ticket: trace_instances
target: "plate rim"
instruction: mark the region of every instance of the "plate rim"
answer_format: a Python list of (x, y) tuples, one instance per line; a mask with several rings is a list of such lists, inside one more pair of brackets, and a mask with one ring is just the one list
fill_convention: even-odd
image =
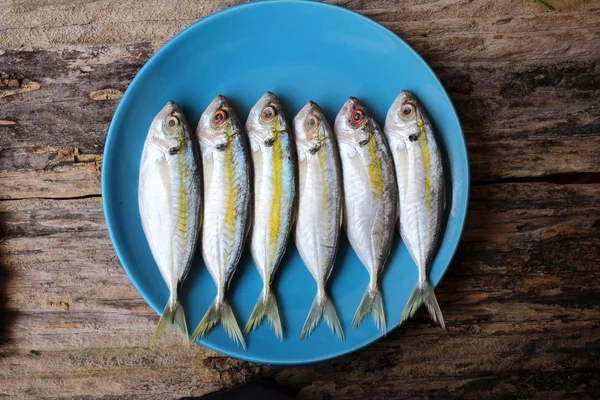
[[(465, 202), (457, 205), (463, 217), (459, 220), (460, 226), (456, 243), (452, 245), (448, 263), (442, 272), (435, 288), (439, 285), (447, 272), (461, 242), (467, 218), (470, 198), (470, 180), (471, 176), (469, 158), (464, 132), (456, 109), (444, 86), (434, 71), (421, 55), (399, 36), (386, 26), (356, 11), (337, 5), (311, 0), (255, 0), (257, 1), (237, 5), (220, 10), (196, 21), (185, 28), (168, 40), (144, 63), (130, 83), (116, 109), (108, 129), (103, 154), (103, 159), (101, 171), (101, 188), (103, 212), (110, 240), (121, 265), (130, 281), (145, 301), (159, 316), (163, 308), (154, 303), (149, 293), (142, 289), (137, 280), (132, 278), (133, 270), (124, 261), (122, 246), (116, 243), (114, 239), (118, 224), (115, 220), (113, 206), (107, 199), (112, 196), (112, 190), (107, 181), (110, 169), (108, 160), (113, 159), (108, 150), (114, 146), (113, 142), (116, 135), (116, 126), (123, 117), (124, 109), (123, 104), (128, 100), (137, 81), (142, 79), (150, 70), (152, 59), (160, 56), (170, 47), (182, 40), (198, 26), (231, 13), (237, 13), (247, 8), (291, 4), (327, 9), (337, 12), (348, 13), (368, 24), (380, 29), (393, 39), (397, 40), (427, 68), (449, 102), (451, 111), (458, 125), (461, 140), (460, 149), (465, 156), (465, 166), (462, 170), (465, 176)], [(245, 361), (268, 365), (303, 365), (323, 362), (356, 352), (383, 338), (399, 326), (395, 324), (386, 332), (367, 340), (362, 343), (352, 345), (343, 350), (323, 356), (290, 361), (274, 361), (266, 357), (250, 357), (240, 348), (238, 352), (230, 351), (208, 343), (203, 339), (196, 341), (202, 346), (223, 355)]]

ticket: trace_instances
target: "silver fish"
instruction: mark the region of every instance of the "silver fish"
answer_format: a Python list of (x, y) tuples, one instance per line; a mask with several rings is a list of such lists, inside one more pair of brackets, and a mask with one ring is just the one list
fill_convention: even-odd
[(394, 158), (399, 190), (400, 208), (400, 232), (403, 240), (418, 268), (419, 274), (418, 282), (403, 312), (400, 323), (412, 317), (419, 307), (425, 304), (433, 320), (444, 329), (445, 323), (431, 284), (427, 274), (433, 260), (441, 231), (441, 224), (444, 207), (444, 181), (441, 156), (429, 118), (415, 97), (407, 91), (402, 91), (394, 102), (388, 112), (384, 130)]
[(386, 321), (379, 281), (380, 276), (390, 253), (398, 214), (398, 193), (393, 161), (390, 151), (380, 128), (357, 98), (350, 97), (337, 116), (334, 129), (339, 145), (343, 176), (344, 198), (344, 227), (350, 243), (370, 275), (369, 284), (353, 320), (354, 330), (372, 312), (376, 326), (386, 333)]
[(222, 96), (217, 96), (202, 115), (197, 128), (197, 135), (199, 139), (203, 165), (205, 202), (203, 212), (204, 223), (201, 234), (201, 250), (204, 261), (217, 287), (217, 296), (193, 333), (192, 340), (200, 339), (220, 321), (231, 339), (245, 348), (245, 342), (233, 312), (226, 298), (226, 292), (240, 259), (247, 234), (251, 201), (251, 170), (249, 154), (243, 129), (228, 99)]
[(170, 101), (153, 120), (145, 142), (141, 160), (138, 191), (138, 201), (143, 230), (148, 241), (150, 249), (162, 276), (170, 291), (170, 296), (152, 340), (153, 344), (171, 324), (187, 339), (188, 334), (184, 311), (178, 299), (178, 289), (188, 273), (192, 262), (201, 223), (201, 175), (199, 153), (193, 134), (184, 115), (178, 105)]
[(311, 334), (323, 316), (330, 329), (343, 341), (344, 336), (342, 327), (334, 307), (326, 292), (325, 286), (333, 267), (336, 255), (342, 219), (342, 201), (341, 170), (337, 145), (331, 129), (318, 105), (310, 101), (294, 119), (294, 132), (298, 158), (299, 181), (298, 190), (298, 212), (294, 235), (295, 243), (302, 258), (317, 284), (317, 292), (310, 311), (302, 330), (301, 339)]
[(273, 328), (277, 337), (282, 341), (283, 335), (282, 326), (275, 296), (271, 289), (271, 282), (284, 254), (293, 222), (296, 191), (296, 162), (292, 139), (287, 124), (286, 119), (278, 99), (273, 93), (267, 92), (251, 110), (246, 125), (246, 129), (250, 142), (254, 173), (254, 188), (253, 225), (249, 241), (253, 259), (264, 283), (262, 292), (250, 317), (245, 328), (245, 334), (256, 329), (265, 316)]

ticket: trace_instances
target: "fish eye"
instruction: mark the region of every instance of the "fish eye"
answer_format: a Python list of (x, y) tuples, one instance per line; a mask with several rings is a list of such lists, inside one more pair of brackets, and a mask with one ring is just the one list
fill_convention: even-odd
[(173, 129), (179, 126), (180, 122), (178, 118), (174, 116), (169, 116), (166, 120), (166, 125), (168, 129)]
[(312, 130), (313, 129), (317, 127), (318, 121), (316, 117), (311, 115), (308, 119), (307, 122), (307, 127)]
[(266, 106), (262, 111), (261, 113), (261, 117), (264, 121), (269, 122), (273, 120), (277, 114), (275, 108), (271, 106)]
[(410, 119), (413, 115), (415, 111), (415, 109), (414, 105), (408, 103), (404, 105), (403, 105), (400, 110), (400, 117), (403, 119)]
[(224, 125), (227, 119), (227, 113), (223, 110), (219, 110), (213, 115), (212, 122), (215, 127), (220, 127)]
[(365, 118), (364, 113), (360, 110), (354, 110), (352, 113), (351, 117), (351, 121), (350, 121), (353, 126), (358, 127), (363, 122)]

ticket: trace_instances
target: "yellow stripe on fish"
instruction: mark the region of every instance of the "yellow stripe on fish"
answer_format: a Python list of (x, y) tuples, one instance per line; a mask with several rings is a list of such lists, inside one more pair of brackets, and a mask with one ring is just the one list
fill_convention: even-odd
[[(323, 201), (323, 205), (328, 208), (329, 204), (329, 188), (327, 180), (327, 156), (326, 152), (320, 149), (317, 153), (318, 160), (320, 165), (319, 169), (321, 173), (321, 179), (323, 183), (322, 185)], [(328, 218), (323, 218), (323, 225), (325, 230), (328, 230), (329, 222)]]
[(373, 137), (372, 132), (368, 132), (369, 137), (368, 146), (369, 162), (367, 167), (373, 195), (375, 199), (383, 199), (384, 196), (385, 186), (383, 174), (383, 171), (381, 167), (380, 158), (378, 154), (378, 150), (376, 141)]
[(429, 218), (432, 214), (432, 191), (431, 189), (432, 185), (431, 178), (432, 168), (430, 151), (425, 127), (421, 115), (417, 112), (417, 123), (419, 131), (419, 144), (421, 152), (421, 158), (423, 166), (424, 180), (424, 196), (426, 208)]
[[(179, 212), (177, 222), (177, 228), (182, 237), (186, 233), (187, 225), (187, 200), (186, 185), (179, 185), (178, 202), (178, 208)], [(185, 158), (184, 149), (187, 141), (183, 135), (183, 129), (180, 133), (180, 138), (182, 145), (177, 156), (177, 168), (181, 183), (187, 181), (187, 171), (185, 167)], [(180, 244), (183, 246), (186, 244), (182, 241)]]
[(280, 232), (280, 228), (283, 191), (283, 154), (281, 142), (278, 137), (280, 128), (278, 123), (276, 120), (274, 130), (276, 134), (274, 138), (275, 140), (272, 147), (273, 165), (272, 184), (273, 188), (272, 203), (270, 221), (270, 244), (271, 262), (274, 262), (277, 250), (277, 246)]
[[(236, 216), (236, 206), (238, 193), (235, 178), (235, 149), (233, 143), (230, 141), (225, 151), (225, 173), (227, 189), (230, 195), (226, 197), (227, 199), (224, 222), (225, 226), (229, 232), (235, 232)], [(233, 135), (231, 125), (227, 125), (226, 134), (229, 140)]]

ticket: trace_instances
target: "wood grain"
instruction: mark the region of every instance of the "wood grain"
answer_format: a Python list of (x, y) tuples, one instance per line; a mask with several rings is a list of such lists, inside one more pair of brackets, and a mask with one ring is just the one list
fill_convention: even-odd
[(424, 313), (388, 337), (354, 354), (322, 364), (291, 368), (256, 365), (227, 358), (200, 347), (184, 349), (171, 331), (159, 347), (147, 347), (158, 317), (142, 299), (121, 269), (108, 237), (101, 207), (100, 174), (106, 132), (119, 98), (137, 71), (167, 39), (197, 19), (240, 1), (145, 1), (16, 0), (0, 2), (0, 397), (165, 399), (197, 396), (265, 375), (297, 390), (299, 399), (482, 398), (598, 398), (600, 394), (600, 155), (600, 1), (549, 0), (558, 10), (552, 13), (529, 0), (501, 0), (333, 1), (374, 18), (400, 35), (429, 61), (450, 94), (460, 116), (468, 143), (473, 184), (468, 221), (458, 254), (437, 292), (449, 328), (446, 333), (432, 326)]

